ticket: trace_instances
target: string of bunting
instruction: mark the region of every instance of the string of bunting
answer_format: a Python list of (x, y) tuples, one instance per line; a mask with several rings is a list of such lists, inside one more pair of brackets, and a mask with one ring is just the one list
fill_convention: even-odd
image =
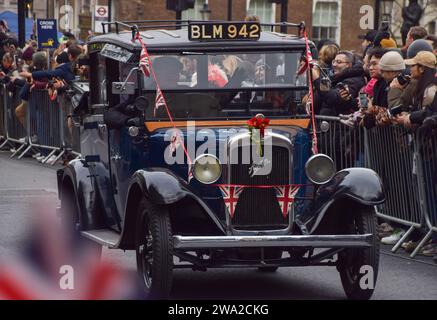
[(231, 218), (235, 217), (234, 216), (236, 207), (238, 203), (240, 196), (244, 190), (248, 188), (263, 189), (275, 189), (277, 199), (284, 219), (286, 218), (296, 197), (297, 194), (302, 186), (306, 186), (301, 184), (285, 185), (249, 185), (217, 184), (212, 186), (214, 186), (219, 188), (222, 194), (225, 206), (228, 211)]
[(318, 143), (315, 117), (314, 104), (314, 97), (313, 84), (311, 70), (311, 62), (313, 59), (311, 51), (309, 46), (309, 42), (307, 33), (305, 30), (304, 35), (306, 47), (306, 71), (308, 72), (309, 86), (309, 100), (311, 104), (311, 116), (313, 132), (312, 151), (314, 155), (319, 153), (318, 152)]
[[(147, 48), (144, 42), (143, 42), (139, 31), (137, 31), (134, 39), (140, 42), (142, 49), (140, 54), (140, 58), (139, 65), (141, 70), (146, 77), (152, 76), (156, 84), (156, 93), (154, 113), (156, 116), (156, 110), (161, 107), (165, 107), (166, 112), (172, 126), (175, 130), (176, 136), (171, 138), (177, 142), (182, 140), (180, 136), (167, 103), (167, 101), (162, 91), (151, 61)], [(193, 176), (192, 169), (192, 161), (186, 148), (184, 143), (179, 143), (182, 147), (185, 154), (187, 158), (188, 166), (188, 181), (189, 183)]]

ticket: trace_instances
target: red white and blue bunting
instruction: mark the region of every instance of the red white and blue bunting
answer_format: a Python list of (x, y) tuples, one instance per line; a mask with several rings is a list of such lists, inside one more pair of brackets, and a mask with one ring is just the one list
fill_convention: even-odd
[(275, 189), (276, 194), (279, 205), (281, 209), (281, 212), (284, 218), (288, 216), (297, 194), (299, 192), (301, 185), (289, 185), (267, 186), (236, 185), (217, 185), (219, 188), (222, 194), (225, 206), (231, 218), (233, 218), (235, 214), (235, 210), (237, 206), (239, 198), (243, 191), (248, 188), (269, 189)]

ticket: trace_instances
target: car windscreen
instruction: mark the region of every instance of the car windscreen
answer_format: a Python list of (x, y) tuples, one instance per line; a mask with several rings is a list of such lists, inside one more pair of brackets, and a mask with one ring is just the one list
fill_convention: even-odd
[[(172, 116), (176, 118), (228, 118), (233, 117), (244, 118), (257, 113), (261, 113), (271, 117), (279, 117), (296, 115), (305, 112), (299, 106), (300, 101), (308, 89), (307, 72), (299, 72), (304, 52), (300, 51), (295, 52), (213, 53), (184, 52), (179, 54), (161, 55), (151, 56), (152, 66)], [(147, 113), (148, 118), (162, 119), (168, 118), (167, 111), (156, 96), (156, 84), (152, 75), (143, 77), (143, 94), (148, 98), (150, 107)]]

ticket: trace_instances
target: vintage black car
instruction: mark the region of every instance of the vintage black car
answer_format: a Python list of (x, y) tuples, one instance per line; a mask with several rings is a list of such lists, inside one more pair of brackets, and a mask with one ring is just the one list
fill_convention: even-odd
[[(57, 173), (62, 216), (75, 231), (99, 244), (113, 249), (136, 250), (137, 268), (148, 298), (167, 298), (171, 293), (173, 269), (186, 268), (202, 271), (212, 268), (258, 268), (260, 272), (274, 272), (280, 267), (309, 266), (334, 266), (338, 269), (347, 298), (366, 299), (371, 297), (378, 272), (379, 250), (374, 206), (384, 202), (383, 187), (376, 173), (363, 167), (337, 171), (331, 158), (322, 154), (311, 155), (312, 127), (301, 100), (308, 92), (308, 72), (298, 72), (305, 61), (307, 42), (303, 36), (275, 32), (276, 25), (265, 26), (255, 23), (156, 21), (133, 24), (118, 22), (108, 24), (115, 32), (93, 37), (88, 43), (90, 66), (89, 92), (79, 91), (75, 100), (81, 126), (81, 159), (74, 160)], [(304, 24), (281, 23), (280, 25), (303, 32)], [(316, 55), (315, 44), (308, 42), (312, 53)], [(264, 130), (255, 124), (251, 128), (250, 121), (263, 124)]]

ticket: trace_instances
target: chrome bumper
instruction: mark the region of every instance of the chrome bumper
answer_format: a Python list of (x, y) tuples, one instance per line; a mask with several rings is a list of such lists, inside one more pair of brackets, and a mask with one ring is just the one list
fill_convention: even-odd
[(174, 249), (190, 249), (213, 248), (245, 248), (268, 247), (279, 247), (284, 248), (291, 247), (336, 248), (348, 248), (371, 247), (373, 240), (373, 234), (365, 234), (361, 235), (317, 235), (283, 236), (173, 236)]

